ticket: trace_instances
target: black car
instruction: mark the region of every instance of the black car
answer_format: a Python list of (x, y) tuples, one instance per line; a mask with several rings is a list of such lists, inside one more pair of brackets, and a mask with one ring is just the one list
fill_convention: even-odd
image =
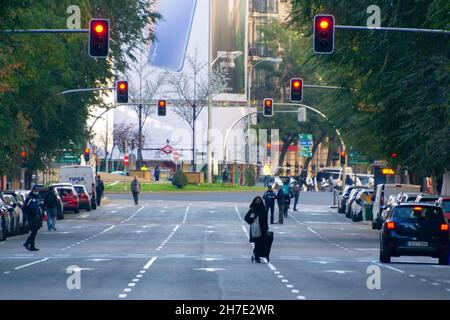
[(428, 203), (404, 203), (394, 205), (383, 224), (380, 236), (380, 261), (383, 263), (390, 263), (391, 257), (408, 256), (428, 256), (439, 259), (439, 264), (444, 265), (449, 265), (449, 226), (448, 222), (445, 218), (442, 208)]

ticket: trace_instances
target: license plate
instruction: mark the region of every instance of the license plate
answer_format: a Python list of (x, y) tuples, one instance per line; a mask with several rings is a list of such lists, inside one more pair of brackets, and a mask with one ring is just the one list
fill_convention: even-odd
[(421, 242), (415, 241), (411, 241), (406, 244), (410, 247), (428, 247), (428, 242)]

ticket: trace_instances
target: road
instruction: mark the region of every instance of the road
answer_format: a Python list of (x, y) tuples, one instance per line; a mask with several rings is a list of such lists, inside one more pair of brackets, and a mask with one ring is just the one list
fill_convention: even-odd
[[(378, 232), (370, 230), (370, 226), (363, 223), (353, 223), (329, 207), (331, 195), (324, 193), (303, 193), (299, 212), (291, 212), (284, 225), (270, 225), (275, 234), (270, 263), (252, 264), (250, 258), (252, 247), (248, 240), (248, 227), (243, 219), (251, 199), (247, 193), (210, 195), (145, 195), (139, 206), (135, 206), (123, 195), (109, 195), (109, 200), (99, 210), (75, 215), (66, 215), (66, 220), (58, 221), (57, 232), (49, 232), (43, 227), (38, 234), (37, 246), (41, 250), (36, 253), (25, 251), (22, 245), (26, 236), (18, 236), (0, 243), (0, 299), (43, 299), (192, 300), (268, 300), (363, 299), (450, 299), (450, 267), (437, 265), (437, 259), (422, 257), (409, 257), (393, 258), (393, 263), (388, 265), (378, 264)], [(380, 270), (381, 289), (370, 290), (367, 285), (369, 276), (367, 268)], [(67, 273), (68, 268), (77, 269), (75, 273)], [(320, 198), (323, 204), (316, 204)]]

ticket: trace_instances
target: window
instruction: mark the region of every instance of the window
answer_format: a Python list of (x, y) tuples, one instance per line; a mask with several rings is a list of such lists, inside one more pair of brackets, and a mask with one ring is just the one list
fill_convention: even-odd
[(424, 219), (427, 220), (438, 221), (443, 220), (443, 214), (440, 208), (425, 207), (418, 209), (420, 207), (398, 207), (394, 209), (394, 216), (399, 219), (404, 220), (420, 220)]

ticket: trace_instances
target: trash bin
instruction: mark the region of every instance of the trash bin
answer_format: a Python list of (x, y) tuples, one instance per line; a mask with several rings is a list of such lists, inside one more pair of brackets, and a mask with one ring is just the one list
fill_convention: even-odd
[(373, 219), (373, 214), (372, 212), (373, 208), (373, 204), (364, 204), (363, 207), (363, 221), (372, 221)]

